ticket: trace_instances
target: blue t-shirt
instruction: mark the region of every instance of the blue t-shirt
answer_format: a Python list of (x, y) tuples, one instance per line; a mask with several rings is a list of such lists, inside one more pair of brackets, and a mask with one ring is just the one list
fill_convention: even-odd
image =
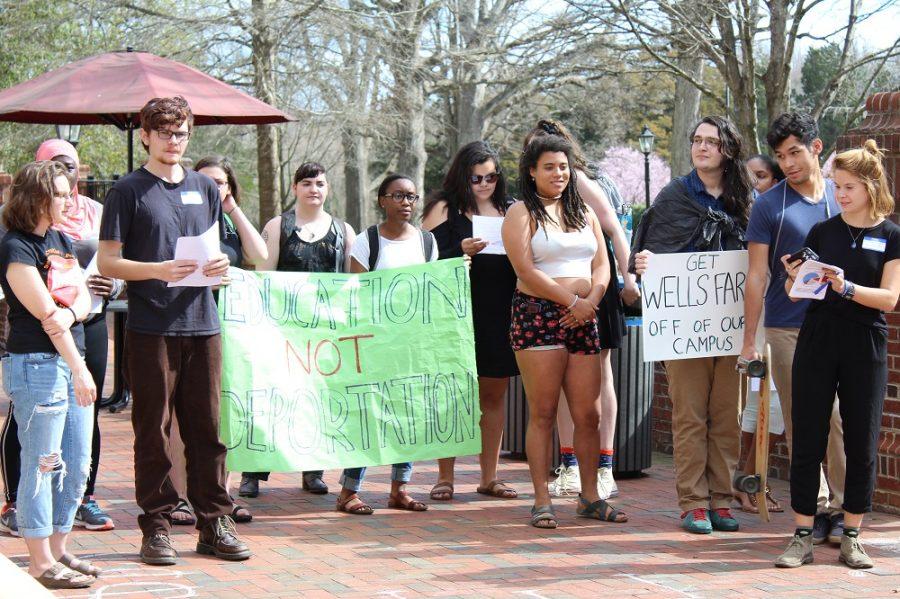
[[(689, 174), (679, 178), (680, 182), (684, 185), (692, 198), (703, 207), (724, 212), (724, 205), (721, 199), (715, 197), (708, 193), (697, 173), (695, 168)], [(697, 251), (696, 245), (692, 242), (681, 252), (693, 252)]]
[(782, 256), (796, 252), (803, 247), (808, 233), (814, 225), (840, 213), (840, 209), (835, 200), (833, 181), (825, 180), (825, 201), (811, 203), (783, 180), (762, 195), (754, 202), (746, 232), (747, 241), (769, 245), (769, 266), (772, 276), (765, 300), (765, 327), (799, 328), (803, 322), (809, 300), (791, 302), (784, 290), (785, 270), (781, 262)]

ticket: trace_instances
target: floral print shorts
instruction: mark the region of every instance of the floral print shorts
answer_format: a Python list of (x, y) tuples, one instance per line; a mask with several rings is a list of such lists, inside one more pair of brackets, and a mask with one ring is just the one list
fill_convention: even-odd
[(591, 355), (601, 353), (600, 341), (596, 316), (589, 322), (575, 328), (567, 329), (562, 327), (558, 321), (567, 313), (565, 307), (550, 300), (527, 295), (516, 289), (512, 299), (512, 314), (510, 330), (510, 341), (512, 349), (516, 351), (554, 346), (564, 347), (571, 354)]

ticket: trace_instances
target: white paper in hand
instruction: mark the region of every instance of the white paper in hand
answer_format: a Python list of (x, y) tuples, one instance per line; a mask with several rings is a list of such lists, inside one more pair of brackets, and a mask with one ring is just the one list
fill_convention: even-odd
[(807, 260), (801, 266), (796, 276), (792, 287), (789, 293), (790, 297), (798, 299), (811, 299), (820, 300), (824, 298), (830, 284), (825, 277), (824, 272), (826, 268), (835, 271), (838, 275), (843, 276), (843, 270), (838, 267), (813, 260)]
[(221, 276), (215, 277), (206, 277), (202, 271), (203, 266), (213, 258), (221, 254), (219, 236), (219, 224), (215, 224), (201, 236), (179, 237), (176, 243), (174, 260), (192, 260), (197, 262), (198, 268), (192, 273), (180, 281), (167, 283), (169, 287), (187, 286), (192, 287), (204, 287), (217, 285), (221, 284)]
[[(89, 287), (89, 291), (91, 302), (89, 313), (92, 314), (101, 313), (103, 302), (103, 298), (92, 292)], [(97, 263), (97, 254), (95, 253), (93, 257), (83, 272), (86, 282), (89, 277), (95, 275), (99, 275), (99, 271)]]
[(506, 253), (501, 234), (501, 230), (503, 222), (503, 217), (493, 217), (474, 215), (472, 216), (473, 228), (473, 236), (489, 243), (479, 254), (490, 254), (505, 255)]

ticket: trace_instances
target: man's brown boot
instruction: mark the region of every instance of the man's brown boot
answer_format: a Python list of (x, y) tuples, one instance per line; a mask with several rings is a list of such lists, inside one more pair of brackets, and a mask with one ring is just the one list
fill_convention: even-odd
[(151, 536), (145, 536), (143, 539), (140, 554), (141, 560), (145, 563), (152, 565), (175, 565), (177, 561), (177, 553), (173, 547), (167, 534), (163, 533), (157, 533)]
[(233, 519), (229, 516), (223, 515), (208, 524), (201, 530), (196, 549), (199, 554), (214, 555), (221, 559), (232, 561), (246, 560), (251, 556), (251, 552), (245, 544), (238, 538)]

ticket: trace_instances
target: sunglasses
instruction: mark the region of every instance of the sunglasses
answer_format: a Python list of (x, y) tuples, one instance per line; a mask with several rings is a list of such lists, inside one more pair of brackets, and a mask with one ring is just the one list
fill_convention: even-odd
[(470, 175), (469, 178), (471, 184), (475, 185), (479, 184), (483, 181), (488, 184), (491, 184), (495, 182), (499, 179), (500, 173), (496, 172), (494, 173), (490, 173), (486, 175)]

